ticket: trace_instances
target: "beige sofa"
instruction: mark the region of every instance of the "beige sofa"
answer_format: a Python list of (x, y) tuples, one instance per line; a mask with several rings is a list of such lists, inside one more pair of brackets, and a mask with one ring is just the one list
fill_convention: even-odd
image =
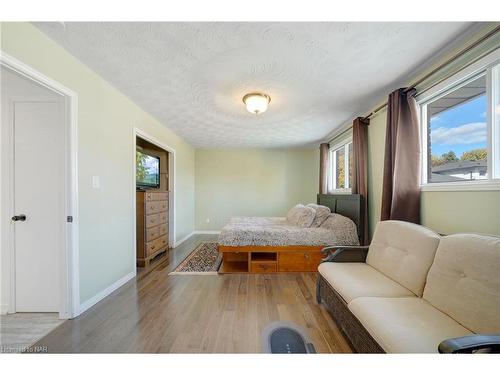
[(500, 237), (474, 234), (459, 234), (442, 236), (422, 226), (400, 221), (385, 221), (378, 224), (371, 245), (367, 247), (328, 247), (323, 250), (328, 256), (319, 267), (317, 299), (324, 304), (358, 352), (416, 353), (449, 352), (471, 352), (477, 349), (500, 350), (500, 306)]

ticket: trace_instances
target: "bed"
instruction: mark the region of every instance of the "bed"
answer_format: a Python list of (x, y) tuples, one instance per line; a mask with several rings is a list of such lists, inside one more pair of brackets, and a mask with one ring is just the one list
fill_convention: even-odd
[(218, 248), (223, 257), (223, 261), (219, 273), (249, 273), (294, 272), (308, 272), (316, 270), (323, 257), (321, 250), (324, 246), (339, 245), (358, 245), (362, 239), (359, 235), (363, 233), (362, 197), (356, 194), (346, 195), (321, 195), (317, 195), (317, 204), (329, 207), (332, 213), (339, 215), (331, 215), (334, 225), (327, 229), (321, 227), (317, 228), (302, 228), (291, 224), (283, 217), (237, 217), (231, 218), (228, 224), (224, 227), (219, 236)]

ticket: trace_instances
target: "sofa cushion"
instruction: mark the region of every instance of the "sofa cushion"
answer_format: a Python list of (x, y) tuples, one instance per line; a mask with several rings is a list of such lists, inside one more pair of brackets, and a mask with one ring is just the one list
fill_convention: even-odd
[(438, 234), (422, 226), (407, 222), (390, 220), (378, 223), (367, 257), (367, 263), (387, 276), (410, 290), (418, 296), (422, 296), (423, 291), (428, 271), (433, 261), (434, 257), (440, 238)]
[(324, 262), (317, 268), (321, 275), (330, 285), (347, 303), (357, 297), (366, 296), (399, 297), (404, 296), (415, 296), (412, 292), (397, 283), (365, 263), (342, 263)]
[(286, 218), (288, 222), (293, 225), (304, 228), (309, 228), (315, 218), (316, 212), (313, 208), (305, 206), (301, 204), (298, 204), (288, 211)]
[(421, 298), (415, 297), (389, 298), (371, 297), (360, 297), (351, 301), (348, 306), (351, 311), (370, 334), (387, 353), (436, 353), (440, 342), (446, 339), (473, 334), (471, 332)]
[(320, 227), (323, 222), (328, 218), (331, 212), (330, 208), (326, 206), (311, 203), (306, 206), (312, 208), (316, 211), (316, 213), (315, 217), (311, 225), (311, 227)]
[(436, 307), (475, 333), (500, 333), (500, 237), (474, 234), (457, 234), (443, 237), (437, 250), (434, 262), (429, 272), (424, 293), (424, 298)]

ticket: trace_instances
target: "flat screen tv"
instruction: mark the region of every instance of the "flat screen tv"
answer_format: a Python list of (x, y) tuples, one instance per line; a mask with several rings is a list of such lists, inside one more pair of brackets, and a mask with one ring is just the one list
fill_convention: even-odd
[(159, 157), (150, 155), (142, 152), (136, 149), (136, 182), (137, 188), (143, 189), (160, 188), (160, 161)]

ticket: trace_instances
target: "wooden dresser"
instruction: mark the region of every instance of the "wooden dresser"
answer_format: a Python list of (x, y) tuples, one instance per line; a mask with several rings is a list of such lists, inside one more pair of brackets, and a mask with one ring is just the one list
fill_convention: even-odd
[(151, 259), (163, 252), (168, 251), (169, 238), (168, 227), (168, 192), (162, 191), (136, 191), (136, 210), (137, 216), (136, 220), (137, 230), (137, 265), (141, 267), (148, 266)]

